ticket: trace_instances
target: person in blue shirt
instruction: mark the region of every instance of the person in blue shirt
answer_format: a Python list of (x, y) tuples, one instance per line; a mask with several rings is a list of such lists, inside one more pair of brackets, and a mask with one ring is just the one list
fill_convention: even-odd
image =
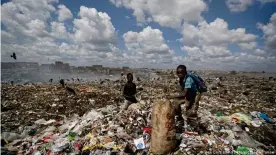
[(178, 95), (174, 96), (168, 96), (168, 99), (176, 99), (180, 100), (180, 104), (176, 107), (176, 115), (177, 121), (180, 127), (183, 123), (184, 125), (184, 120), (181, 113), (181, 104), (184, 103), (185, 103), (186, 112), (187, 120), (187, 124), (188, 124), (192, 127), (196, 128), (198, 124), (197, 121), (197, 112), (201, 95), (198, 91), (197, 88), (197, 86), (195, 82), (192, 77), (191, 78), (187, 72), (186, 67), (185, 65), (179, 65), (176, 70), (177, 75), (179, 78), (179, 83), (181, 87), (182, 90), (181, 91)]

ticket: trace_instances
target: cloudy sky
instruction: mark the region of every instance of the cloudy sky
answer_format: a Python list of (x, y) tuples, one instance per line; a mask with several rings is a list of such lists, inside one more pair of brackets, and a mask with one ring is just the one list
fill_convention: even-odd
[(63, 61), (75, 66), (101, 64), (105, 66), (116, 66), (171, 68), (183, 63), (191, 69), (243, 70), (248, 71), (276, 71), (276, 0), (149, 0), (11, 0), (5, 1), (1, 0), (1, 61), (15, 61), (10, 56), (13, 52), (17, 53), (18, 61), (35, 61), (40, 63), (51, 63), (55, 61)]

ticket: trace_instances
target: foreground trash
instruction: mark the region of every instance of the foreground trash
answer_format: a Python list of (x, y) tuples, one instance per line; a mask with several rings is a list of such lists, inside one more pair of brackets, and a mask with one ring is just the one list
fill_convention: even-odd
[[(4, 145), (5, 150), (19, 154), (64, 154), (68, 153), (81, 154), (96, 154), (129, 153), (140, 153), (151, 152), (150, 144), (152, 133), (150, 126), (149, 118), (144, 116), (152, 115), (148, 110), (142, 111), (143, 110), (134, 111), (130, 109), (124, 113), (118, 114), (112, 114), (112, 112), (104, 116), (100, 110), (92, 110), (81, 117), (76, 115), (71, 118), (67, 118), (59, 122), (37, 120), (36, 123), (41, 123), (37, 128), (38, 132), (34, 135), (30, 135), (26, 137), (19, 136), (13, 139), (8, 139), (11, 141)], [(244, 131), (238, 123), (234, 121), (218, 123), (221, 122), (222, 118), (211, 114), (206, 110), (200, 109), (200, 113), (209, 114), (212, 122), (209, 126), (209, 131), (206, 133), (200, 134), (196, 132), (186, 131), (180, 134), (179, 140), (180, 142), (179, 147), (172, 150), (177, 154), (193, 154), (206, 152), (219, 154), (220, 153), (231, 153), (235, 152), (239, 154), (248, 154), (248, 152), (252, 152), (272, 150), (271, 148), (255, 140), (248, 135), (247, 131)], [(230, 115), (235, 118), (237, 114)], [(8, 137), (2, 135), (3, 139)], [(138, 106), (143, 106), (140, 102)], [(147, 105), (143, 105), (148, 109)]]
[[(127, 110), (120, 113), (120, 106), (123, 102), (123, 98), (120, 97), (119, 87), (115, 84), (106, 82), (102, 85), (97, 85), (95, 82), (88, 85), (75, 85), (78, 91), (77, 96), (65, 93), (67, 92), (54, 85), (43, 85), (3, 87), (5, 91), (1, 96), (8, 101), (4, 105), (9, 109), (3, 113), (1, 120), (4, 131), (1, 134), (1, 153), (6, 154), (123, 154), (148, 154), (152, 152), (150, 145), (153, 139), (154, 132), (152, 118), (153, 103), (157, 99), (161, 99), (165, 91), (174, 91), (174, 81), (165, 80), (146, 82), (140, 81), (139, 87), (143, 88), (141, 93), (137, 96), (139, 102), (130, 106)], [(275, 115), (276, 110), (274, 106), (264, 106), (266, 102), (264, 97), (253, 102), (255, 99), (251, 96), (258, 96), (259, 92), (252, 90), (247, 97), (240, 89), (235, 89), (241, 85), (235, 86), (233, 78), (216, 84), (216, 89), (203, 96), (198, 113), (199, 117), (198, 121), (203, 130), (194, 130), (186, 124), (182, 127), (185, 129), (182, 133), (175, 133), (175, 139), (177, 143), (176, 148), (170, 151), (174, 154), (254, 154), (267, 153), (271, 154), (275, 153), (276, 142)], [(21, 99), (14, 94), (10, 94), (12, 89), (18, 95), (17, 90), (25, 91), (26, 98)], [(227, 89), (230, 93), (226, 95), (223, 90)], [(245, 87), (249, 87), (250, 83), (246, 83)], [(256, 83), (252, 78), (252, 83)], [(236, 77), (235, 81), (240, 80)]]

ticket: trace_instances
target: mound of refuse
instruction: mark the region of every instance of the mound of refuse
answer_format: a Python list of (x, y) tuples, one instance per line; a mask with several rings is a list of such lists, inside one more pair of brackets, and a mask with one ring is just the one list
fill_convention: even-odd
[[(64, 154), (68, 153), (81, 154), (114, 154), (119, 153), (142, 154), (146, 154), (150, 153), (151, 129), (151, 104), (144, 101), (130, 106), (128, 110), (119, 114), (119, 108), (111, 105), (104, 108), (95, 109), (91, 110), (82, 116), (75, 115), (60, 121), (40, 119), (30, 126), (26, 126), (19, 130), (21, 134), (6, 132), (2, 132), (2, 137), (7, 143), (2, 148), (2, 152), (7, 152), (17, 154)], [(243, 153), (253, 153), (269, 151), (275, 151), (273, 145), (264, 144), (252, 138), (253, 131), (264, 126), (275, 127), (275, 119), (270, 118), (264, 113), (254, 111), (250, 114), (235, 113), (229, 116), (222, 116), (220, 113), (216, 114), (212, 114), (206, 109), (200, 108), (199, 113), (199, 122), (208, 130), (202, 133), (196, 132), (191, 129), (186, 124), (184, 133), (177, 133), (175, 137), (179, 140), (179, 145), (176, 150), (171, 150), (176, 154), (205, 154), (209, 153), (213, 154)], [(275, 139), (275, 129), (274, 135), (270, 135), (271, 140)]]
[[(137, 95), (139, 102), (130, 106), (126, 111), (119, 112), (123, 99), (120, 93), (121, 86), (113, 81), (102, 83), (79, 84), (71, 85), (77, 92), (76, 96), (71, 94), (57, 85), (28, 85), (2, 86), (2, 98), (3, 104), (1, 116), (2, 127), (1, 140), (1, 153), (6, 154), (116, 154), (151, 154), (152, 126), (152, 108), (157, 99), (162, 99), (164, 94), (177, 92), (177, 83), (171, 76), (171, 79), (165, 79), (136, 82), (140, 91)], [(198, 120), (201, 130), (196, 130), (185, 123), (183, 132), (174, 134), (178, 144), (175, 149), (171, 150), (171, 154), (275, 154), (276, 140), (276, 117), (275, 96), (270, 97), (275, 91), (276, 86), (273, 80), (236, 75), (222, 78), (213, 78), (203, 73), (210, 89), (201, 99), (198, 114)]]

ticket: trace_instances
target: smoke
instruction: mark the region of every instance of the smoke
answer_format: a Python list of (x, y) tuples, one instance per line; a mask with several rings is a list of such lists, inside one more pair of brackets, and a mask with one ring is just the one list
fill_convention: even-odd
[[(36, 69), (31, 70), (25, 69), (2, 69), (1, 72), (2, 72), (1, 77), (1, 82), (3, 82), (10, 83), (8, 82), (13, 81), (17, 84), (34, 83), (49, 83), (49, 79), (53, 79), (53, 83), (59, 83), (59, 79), (64, 79), (66, 83), (72, 83), (72, 77), (76, 83), (77, 79), (77, 78), (83, 82), (93, 81), (97, 80), (98, 81), (106, 79), (108, 79), (112, 81), (119, 80), (121, 75), (120, 74), (122, 73), (118, 72), (110, 74), (109, 74), (98, 72), (88, 72), (80, 73), (74, 72), (70, 73), (58, 72), (48, 72), (40, 71)], [(133, 71), (129, 71), (133, 73), (135, 79), (138, 77), (142, 79), (149, 80), (158, 76), (154, 73), (151, 73), (146, 71), (142, 71), (137, 70)], [(67, 81), (68, 78), (71, 81)]]

